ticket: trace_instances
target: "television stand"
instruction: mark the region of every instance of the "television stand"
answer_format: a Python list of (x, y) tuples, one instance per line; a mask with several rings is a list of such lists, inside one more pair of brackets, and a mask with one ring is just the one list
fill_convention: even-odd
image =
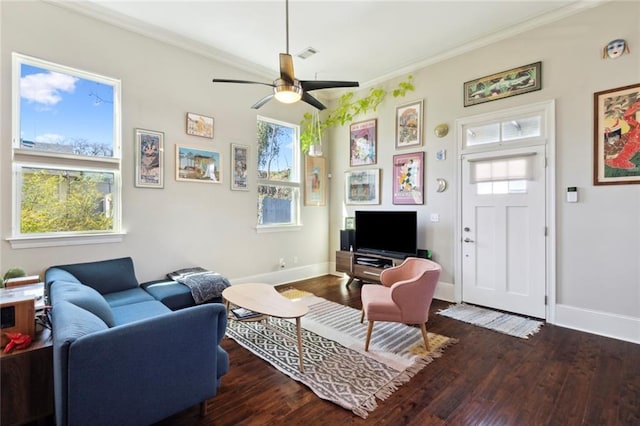
[(346, 273), (349, 277), (347, 284), (348, 287), (356, 278), (363, 282), (380, 283), (380, 275), (384, 269), (399, 265), (405, 260), (386, 256), (364, 253), (345, 251), (336, 251), (336, 271)]

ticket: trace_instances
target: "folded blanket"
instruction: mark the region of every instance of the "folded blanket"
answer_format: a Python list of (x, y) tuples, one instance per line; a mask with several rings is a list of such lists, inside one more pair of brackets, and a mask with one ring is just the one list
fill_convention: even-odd
[(189, 287), (196, 304), (200, 304), (221, 297), (223, 290), (231, 285), (228, 279), (218, 273), (213, 272), (200, 267), (195, 267), (177, 270), (166, 275), (168, 278), (176, 281)]

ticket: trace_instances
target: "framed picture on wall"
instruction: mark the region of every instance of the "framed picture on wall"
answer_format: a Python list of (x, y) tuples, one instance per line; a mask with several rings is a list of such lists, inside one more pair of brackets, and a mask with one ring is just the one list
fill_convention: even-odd
[(541, 61), (531, 64), (515, 68), (473, 80), (464, 83), (464, 105), (465, 107), (518, 95), (542, 89)]
[(377, 164), (377, 119), (373, 119), (365, 121), (350, 124), (350, 166), (356, 166)]
[(136, 128), (134, 137), (135, 155), (135, 186), (143, 188), (164, 188), (164, 133), (155, 131)]
[(210, 183), (221, 183), (222, 179), (221, 160), (221, 153), (202, 149), (176, 145), (176, 157), (175, 161), (176, 167), (176, 181), (186, 181)]
[(640, 84), (626, 86), (594, 93), (594, 185), (636, 184), (640, 183)]
[(403, 154), (393, 156), (393, 204), (412, 205), (420, 205), (424, 203), (424, 152), (417, 152), (413, 153)]
[(213, 118), (204, 115), (193, 113), (187, 113), (187, 121), (186, 134), (191, 135), (209, 138), (213, 139), (213, 133), (214, 127)]
[(307, 206), (326, 206), (326, 161), (324, 157), (306, 156), (305, 159), (305, 183), (304, 204)]
[(235, 144), (231, 144), (231, 190), (248, 191), (247, 172), (248, 151), (249, 147), (245, 145)]
[(356, 205), (359, 204), (380, 204), (380, 169), (369, 169), (360, 171), (349, 171), (345, 172), (345, 188), (346, 204)]
[(423, 100), (419, 100), (396, 108), (396, 128), (395, 132), (396, 136), (396, 148), (400, 148), (420, 146), (422, 143), (422, 134)]

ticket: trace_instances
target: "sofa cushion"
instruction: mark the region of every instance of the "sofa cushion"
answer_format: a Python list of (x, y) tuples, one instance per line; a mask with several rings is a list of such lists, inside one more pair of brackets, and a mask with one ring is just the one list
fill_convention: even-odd
[(113, 313), (116, 325), (120, 325), (155, 317), (173, 312), (159, 301), (154, 300), (153, 301), (149, 301), (113, 307)]
[(140, 284), (142, 285), (140, 286), (147, 292), (172, 310), (176, 310), (196, 305), (194, 299), (189, 288), (183, 284), (177, 282), (173, 280), (158, 280)]
[(113, 313), (109, 305), (102, 295), (92, 288), (82, 284), (74, 282), (62, 281), (55, 281), (52, 285), (50, 291), (51, 291), (50, 298), (52, 305), (62, 301), (66, 301), (86, 310), (92, 313), (101, 319), (109, 327), (113, 327), (115, 324)]
[(113, 293), (105, 294), (104, 297), (107, 302), (112, 308), (125, 305), (138, 303), (150, 301), (155, 301), (155, 299), (141, 288), (137, 286), (137, 288), (125, 290)]
[(96, 289), (99, 293), (104, 294), (125, 290), (138, 287), (139, 284), (136, 278), (132, 259), (128, 257), (123, 258), (83, 263), (56, 266), (52, 267), (67, 271), (84, 284)]

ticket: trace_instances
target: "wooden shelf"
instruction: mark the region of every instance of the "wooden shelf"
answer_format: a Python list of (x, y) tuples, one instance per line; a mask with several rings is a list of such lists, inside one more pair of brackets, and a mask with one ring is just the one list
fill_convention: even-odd
[(386, 256), (364, 253), (344, 251), (336, 251), (336, 271), (346, 273), (349, 277), (348, 286), (355, 279), (365, 282), (380, 283), (380, 275), (385, 268), (399, 265), (405, 260)]

